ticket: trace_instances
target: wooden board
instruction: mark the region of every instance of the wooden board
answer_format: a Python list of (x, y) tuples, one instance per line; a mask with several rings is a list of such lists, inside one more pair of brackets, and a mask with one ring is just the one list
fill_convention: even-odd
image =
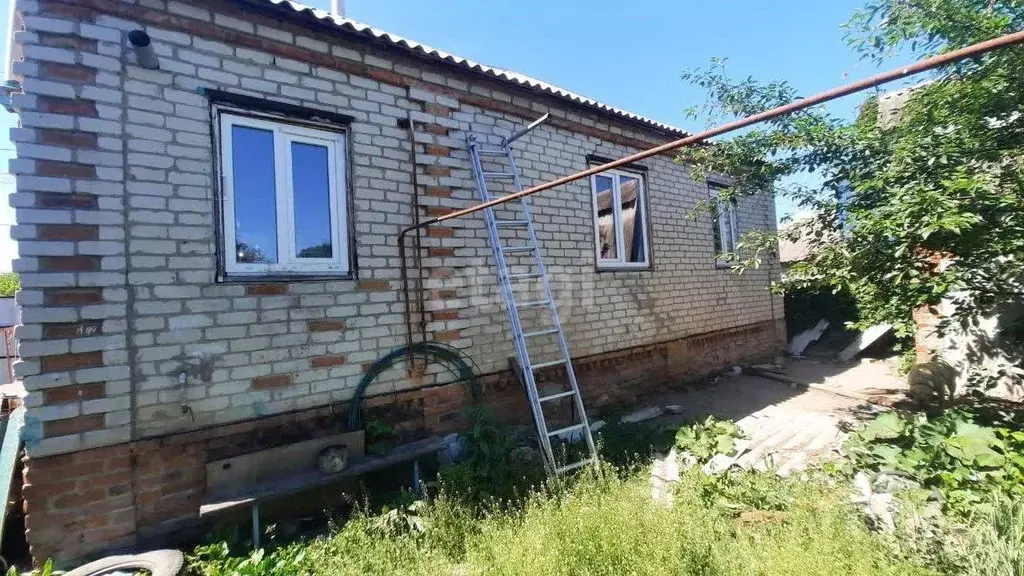
[(0, 486), (3, 505), (3, 510), (0, 514), (0, 541), (2, 539), (13, 480), (20, 452), (25, 413), (25, 406), (18, 406), (8, 415), (3, 433), (3, 442), (0, 451)]
[(341, 480), (436, 454), (448, 446), (448, 440), (443, 437), (433, 437), (399, 446), (384, 456), (366, 456), (352, 460), (346, 469), (336, 474), (324, 474), (315, 469), (300, 471), (288, 476), (210, 494), (204, 500), (200, 508), (200, 517), (214, 515), (243, 506), (250, 506), (262, 500), (275, 499), (314, 488), (333, 484)]
[(364, 455), (364, 432), (360, 430), (291, 444), (257, 452), (208, 463), (206, 469), (206, 487), (208, 493), (213, 493), (239, 489), (274, 478), (287, 476), (306, 471), (317, 471), (317, 457), (324, 448), (335, 445), (343, 445), (348, 447), (350, 463)]

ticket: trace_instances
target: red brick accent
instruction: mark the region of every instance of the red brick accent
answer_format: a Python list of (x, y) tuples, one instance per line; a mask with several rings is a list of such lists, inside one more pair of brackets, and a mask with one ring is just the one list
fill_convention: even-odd
[(321, 368), (346, 364), (346, 357), (343, 355), (325, 355), (311, 358), (311, 366), (314, 368)]
[(283, 295), (288, 293), (288, 284), (275, 283), (273, 284), (251, 284), (247, 286), (247, 295)]
[(103, 301), (102, 289), (98, 288), (55, 288), (44, 290), (44, 303), (48, 306), (79, 306), (99, 303)]
[(252, 389), (257, 390), (262, 390), (288, 386), (289, 386), (293, 383), (292, 375), (288, 374), (278, 374), (274, 375), (271, 375), (253, 378), (251, 384)]
[(47, 160), (38, 160), (36, 163), (36, 174), (42, 176), (48, 176), (93, 179), (96, 175), (96, 167), (92, 165), (78, 163)]
[(435, 238), (452, 238), (454, 235), (454, 231), (451, 227), (432, 226), (427, 229), (427, 233), (428, 237)]
[(99, 227), (96, 225), (85, 225), (79, 224), (75, 225), (49, 224), (41, 224), (37, 226), (37, 238), (41, 240), (62, 240), (71, 241), (94, 240), (98, 239), (99, 235)]
[(460, 318), (460, 314), (458, 310), (438, 310), (431, 313), (432, 320), (435, 321), (454, 320)]
[[(159, 439), (88, 450), (72, 454), (27, 460), (25, 474), (26, 525), (34, 559), (70, 558), (116, 546), (133, 545), (135, 530), (179, 530), (182, 524), (195, 526), (205, 484), (205, 469), (207, 462), (334, 433), (330, 425), (348, 406), (343, 403), (166, 436)], [(771, 321), (713, 333), (574, 359), (584, 401), (593, 417), (604, 409), (615, 410), (643, 398), (665, 386), (673, 386), (739, 362), (772, 356), (785, 346), (785, 326)], [(365, 398), (364, 414), (388, 423), (396, 432), (396, 443), (465, 429), (465, 413), (473, 401), (465, 383), (451, 383)], [(528, 403), (516, 377), (508, 370), (479, 377), (482, 405), (503, 422), (519, 425), (531, 422)], [(557, 369), (538, 370), (538, 381), (549, 385), (564, 376)], [(264, 377), (282, 386), (292, 383), (288, 374)]]
[(435, 331), (433, 339), (437, 342), (451, 342), (457, 340), (462, 336), (459, 330), (448, 330), (446, 331)]
[(42, 79), (55, 79), (61, 81), (80, 84), (90, 84), (94, 83), (96, 75), (97, 69), (83, 66), (62, 64), (51, 62), (41, 62), (39, 65), (39, 74)]
[(454, 277), (455, 273), (454, 269), (450, 268), (435, 268), (430, 271), (429, 277), (432, 279), (450, 279)]
[(59, 0), (43, 0), (40, 4), (41, 12), (52, 18), (57, 17), (66, 17), (70, 20), (76, 20), (88, 22), (95, 22), (95, 13), (93, 7), (82, 5), (69, 4)]
[(94, 210), (98, 208), (98, 197), (90, 194), (71, 194), (48, 192), (36, 192), (36, 202), (38, 207), (43, 208), (75, 209)]
[(98, 320), (90, 320), (77, 323), (53, 323), (43, 324), (43, 339), (57, 339), (87, 337), (94, 336), (102, 333), (102, 322)]
[(384, 280), (362, 280), (357, 283), (357, 289), (365, 291), (374, 291), (378, 292), (385, 291), (390, 291), (391, 287), (388, 281)]
[(55, 114), (89, 117), (98, 117), (98, 112), (95, 101), (87, 100), (78, 100), (50, 97), (38, 97), (38, 103), (39, 109), (43, 112)]
[(43, 396), (44, 404), (64, 404), (84, 400), (89, 400), (103, 398), (105, 395), (105, 383), (100, 382), (73, 386), (49, 389), (43, 391)]
[(103, 365), (103, 351), (93, 351), (95, 352), (73, 353), (41, 357), (41, 372), (45, 373), (72, 370), (80, 368), (94, 367)]
[(424, 132), (440, 135), (448, 135), (449, 129), (443, 126), (436, 124), (423, 124), (422, 128)]
[(447, 187), (427, 186), (424, 190), (425, 195), (433, 197), (444, 198), (450, 198), (452, 194), (451, 188)]
[(447, 207), (439, 206), (426, 206), (426, 215), (432, 217), (443, 216), (452, 213), (456, 209)]
[(430, 291), (430, 300), (441, 300), (452, 299), (457, 297), (457, 291), (454, 289), (434, 289)]
[(342, 320), (310, 320), (308, 323), (308, 331), (313, 332), (341, 331), (345, 330), (345, 322)]
[(445, 247), (429, 247), (427, 250), (428, 256), (433, 257), (444, 257), (453, 256), (455, 252), (455, 248)]
[(441, 166), (427, 166), (425, 169), (426, 174), (434, 176), (446, 177), (451, 175), (451, 169), (447, 167)]
[(98, 147), (98, 135), (95, 133), (72, 130), (42, 129), (38, 129), (38, 142), (42, 144), (94, 149)]
[(431, 103), (425, 103), (423, 108), (425, 113), (437, 116), (450, 117), (452, 113), (452, 109), (445, 106), (440, 105)]
[(43, 256), (39, 258), (39, 269), (42, 271), (96, 271), (101, 269), (100, 257), (94, 256)]
[(38, 32), (38, 40), (40, 45), (59, 48), (65, 48), (82, 52), (95, 53), (97, 48), (97, 41), (78, 36)]
[(430, 155), (446, 157), (450, 156), (451, 152), (451, 148), (444, 146), (439, 145), (427, 144), (425, 147), (425, 152)]
[(59, 420), (43, 422), (44, 437), (52, 437), (65, 436), (95, 430), (103, 429), (105, 425), (105, 418), (103, 414), (96, 414)]

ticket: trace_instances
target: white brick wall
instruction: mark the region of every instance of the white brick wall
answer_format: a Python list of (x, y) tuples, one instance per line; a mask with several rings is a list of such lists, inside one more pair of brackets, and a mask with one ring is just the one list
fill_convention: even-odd
[[(452, 168), (451, 176), (419, 175), (420, 185), (453, 187), (453, 199), (423, 196), (422, 205), (469, 206), (476, 199), (464, 139), (471, 131), (492, 145), (528, 120), (483, 109), (428, 90), (396, 86), (370, 78), (111, 16), (99, 16), (93, 25), (81, 24), (76, 33), (101, 40), (106, 57), (90, 65), (100, 68), (96, 85), (76, 88), (26, 77), (26, 92), (96, 99), (100, 117), (72, 119), (72, 127), (100, 133), (104, 151), (78, 152), (30, 143), (33, 128), (67, 124), (65, 119), (22, 109), (18, 162), (34, 158), (71, 159), (97, 165), (99, 180), (90, 183), (19, 175), (18, 190), (71, 190), (90, 185), (105, 203), (100, 211), (60, 212), (18, 207), (17, 220), (24, 227), (60, 220), (101, 224), (101, 240), (71, 244), (21, 240), (17, 270), (31, 271), (37, 256), (74, 250), (103, 257), (103, 272), (71, 274), (24, 274), (25, 322), (105, 319), (103, 337), (23, 343), (24, 376), (31, 391), (53, 386), (54, 374), (34, 376), (32, 356), (69, 349), (105, 349), (118, 365), (76, 371), (78, 380), (106, 379), (109, 397), (86, 406), (34, 406), (29, 414), (42, 420), (91, 411), (106, 413), (109, 427), (122, 433), (85, 433), (76, 441), (46, 439), (41, 454), (197, 428), (349, 399), (362, 374), (362, 365), (405, 343), (396, 241), (399, 230), (412, 222), (412, 192), (407, 134), (396, 122), (412, 113), (415, 120), (451, 128), (449, 135), (416, 134), (419, 163)], [(355, 280), (290, 282), (285, 295), (250, 295), (245, 284), (216, 282), (215, 153), (211, 145), (210, 106), (198, 89), (211, 88), (351, 115), (352, 199), (359, 281), (390, 281), (390, 290), (362, 291)], [(783, 317), (781, 300), (769, 297), (765, 271), (736, 275), (715, 267), (710, 220), (690, 220), (687, 213), (709, 194), (705, 183), (691, 181), (685, 167), (664, 156), (646, 160), (653, 270), (596, 272), (589, 182), (579, 182), (533, 197), (534, 215), (573, 356), (582, 356), (765, 321)], [(425, 279), (425, 289), (456, 288), (454, 299), (428, 302), (428, 309), (458, 309), (459, 318), (428, 323), (430, 331), (460, 331), (454, 345), (464, 350), (485, 373), (505, 369), (511, 348), (505, 314), (496, 301), (495, 280), (482, 214), (446, 223), (456, 229), (454, 238), (424, 238), (423, 246), (456, 247), (455, 257), (424, 257), (426, 269), (454, 268), (454, 277)], [(496, 91), (491, 83), (472, 84), (438, 67), (360, 47), (301, 37), (294, 40), (299, 46), (492, 98), (638, 140), (654, 141), (658, 136), (632, 125), (595, 118), (509, 88)], [(638, 150), (562, 128), (544, 126), (517, 143), (517, 160), (527, 186), (586, 168), (586, 156), (620, 157)], [(115, 301), (77, 309), (48, 309), (28, 302), (41, 286), (105, 285)], [(171, 1), (170, 11), (277, 40), (293, 41), (289, 31), (252, 23), (187, 2)], [(135, 27), (148, 30), (161, 61), (160, 71), (144, 70), (116, 54), (114, 40)], [(741, 228), (775, 226), (773, 202), (764, 196), (739, 201)], [(251, 379), (272, 374), (292, 374), (291, 386), (254, 391)], [(395, 369), (368, 391), (382, 393), (411, 386)], [(309, 320), (344, 320), (343, 332), (309, 332)], [(73, 59), (74, 55), (33, 48), (30, 61)], [(345, 364), (313, 369), (310, 358), (344, 354)], [(67, 28), (67, 22), (34, 17), (29, 29)], [(424, 143), (455, 148), (449, 158), (424, 154)], [(424, 101), (452, 108), (451, 117), (423, 113)], [(145, 6), (165, 6), (164, 0), (146, 0)], [(135, 362), (130, 385), (127, 366)]]

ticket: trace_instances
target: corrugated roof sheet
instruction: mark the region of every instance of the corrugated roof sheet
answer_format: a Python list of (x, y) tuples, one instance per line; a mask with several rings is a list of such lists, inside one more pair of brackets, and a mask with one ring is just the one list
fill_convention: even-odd
[(331, 24), (341, 29), (379, 40), (422, 56), (493, 77), (498, 80), (545, 93), (622, 118), (643, 124), (656, 129), (682, 136), (689, 133), (681, 129), (586, 97), (523, 74), (483, 64), (445, 52), (400, 36), (379, 30), (357, 21), (333, 15), (327, 11), (315, 8), (290, 0), (254, 0), (289, 8), (299, 17), (312, 18), (324, 23)]

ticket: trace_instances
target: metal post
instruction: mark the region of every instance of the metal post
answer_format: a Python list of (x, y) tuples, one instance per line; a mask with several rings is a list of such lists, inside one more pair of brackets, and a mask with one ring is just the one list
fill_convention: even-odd
[(252, 508), (252, 545), (254, 551), (260, 548), (260, 523), (259, 506), (258, 501), (253, 503)]

